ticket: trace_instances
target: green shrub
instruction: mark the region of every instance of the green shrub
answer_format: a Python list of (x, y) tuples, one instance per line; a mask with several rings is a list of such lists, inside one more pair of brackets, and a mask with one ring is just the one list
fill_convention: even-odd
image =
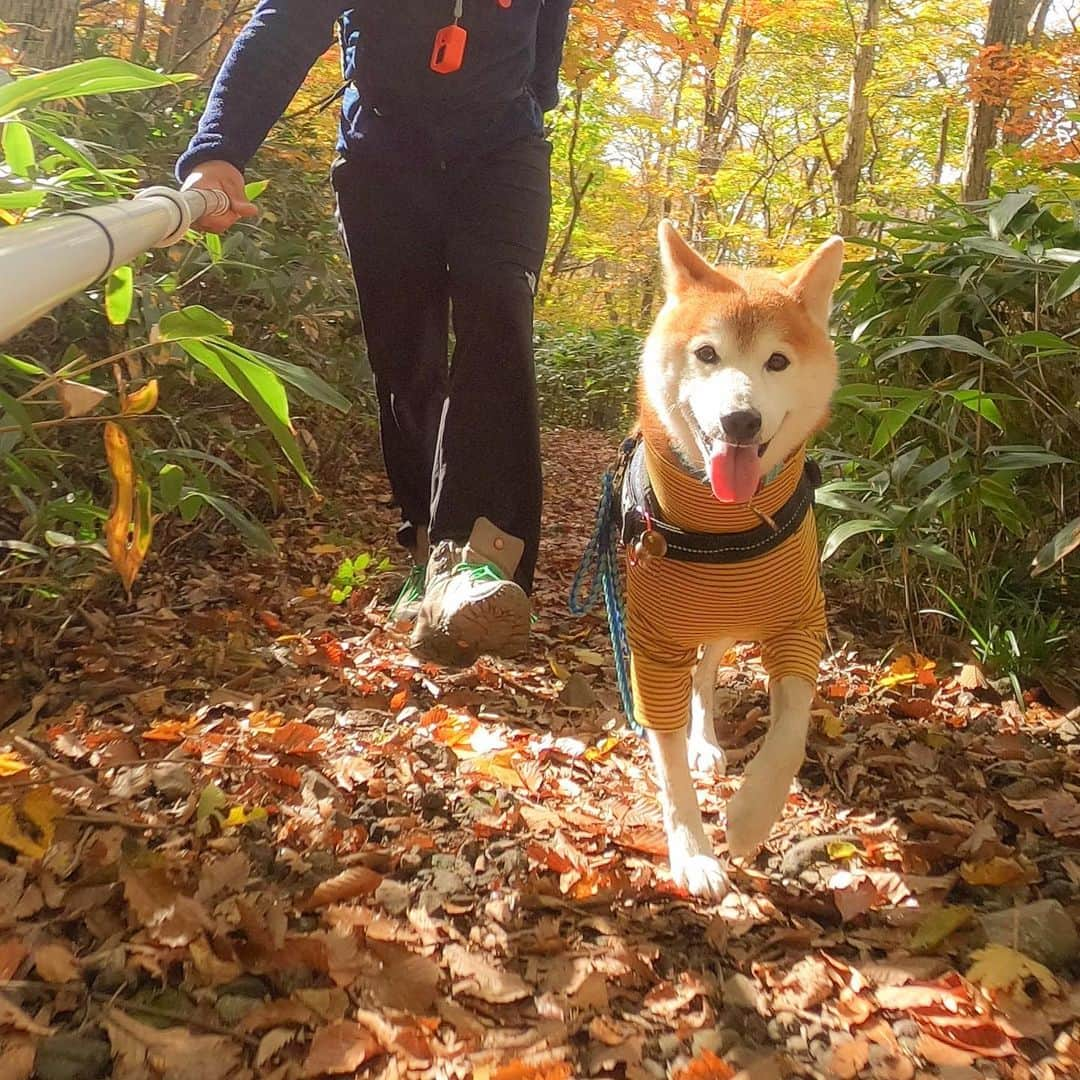
[[(49, 596), (89, 575), (107, 554), (129, 586), (146, 552), (155, 520), (164, 511), (189, 522), (209, 511), (228, 519), (256, 549), (272, 549), (269, 535), (225, 489), (257, 481), (272, 502), (277, 499), (280, 464), (274, 447), (305, 485), (312, 485), (293, 422), (290, 393), (344, 412), (350, 403), (309, 366), (267, 355), (232, 340), (233, 324), (196, 302), (206, 296), (205, 280), (225, 266), (237, 266), (218, 239), (190, 236), (185, 244), (139, 258), (4, 346), (0, 365), (0, 585)], [(173, 88), (178, 81), (118, 60), (99, 58), (0, 85), (0, 220), (12, 226), (64, 208), (96, 206), (130, 194), (148, 171), (131, 151), (110, 147), (107, 131), (86, 137), (103, 120), (62, 106), (91, 95)], [(109, 114), (122, 131), (124, 109)], [(103, 508), (111, 487), (113, 511)], [(240, 398), (250, 411), (232, 407)]]
[(625, 430), (631, 425), (637, 410), (636, 382), (642, 341), (641, 334), (628, 328), (594, 329), (567, 329), (538, 324), (536, 336), (536, 367), (543, 422), (550, 426), (566, 426), (607, 430)]
[[(960, 621), (1005, 633), (1009, 624), (1038, 609), (1049, 624), (1076, 599), (1076, 569), (1064, 566), (1040, 586), (1029, 579), (1031, 559), (1048, 537), (1080, 513), (1075, 460), (1080, 443), (1080, 339), (1077, 324), (1080, 296), (1080, 185), (1067, 176), (977, 205), (947, 204), (926, 222), (884, 218), (882, 241), (856, 240), (868, 254), (849, 268), (839, 297), (842, 379), (824, 456), (831, 479), (818, 494), (828, 525), (824, 551), (838, 575), (871, 585), (889, 610), (902, 611), (915, 635), (924, 609), (939, 609), (943, 595), (954, 598), (959, 610), (980, 612)], [(983, 650), (1000, 659), (1010, 651), (991, 644)], [(1011, 587), (998, 589), (1006, 573)]]

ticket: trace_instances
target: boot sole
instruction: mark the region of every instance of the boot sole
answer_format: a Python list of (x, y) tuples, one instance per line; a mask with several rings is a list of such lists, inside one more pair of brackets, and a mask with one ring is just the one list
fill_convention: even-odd
[(462, 608), (452, 616), (445, 626), (413, 640), (414, 651), (444, 663), (464, 665), (473, 663), (480, 654), (488, 653), (510, 658), (520, 655), (527, 647), (530, 625), (530, 605), (527, 595), (516, 589), (500, 589), (488, 597)]

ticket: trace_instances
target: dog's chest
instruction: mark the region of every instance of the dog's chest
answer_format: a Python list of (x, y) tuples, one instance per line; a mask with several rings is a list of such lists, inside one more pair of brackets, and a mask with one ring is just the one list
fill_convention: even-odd
[(681, 562), (665, 558), (627, 567), (628, 612), (631, 624), (646, 624), (666, 637), (687, 644), (698, 644), (724, 637), (759, 640), (794, 626), (814, 621), (823, 602), (818, 569), (818, 547), (814, 518), (808, 515), (794, 535), (774, 550), (747, 562), (719, 565)]
[[(717, 563), (686, 562), (668, 556), (627, 566), (628, 616), (632, 627), (690, 646), (725, 637), (761, 640), (794, 627), (816, 625), (822, 617), (824, 602), (820, 582), (817, 534), (813, 513), (807, 514), (793, 534), (759, 556), (744, 561)], [(721, 506), (711, 495), (707, 487), (646, 445), (646, 458), (650, 479), (667, 519), (684, 529), (714, 533), (734, 533), (758, 525), (761, 517), (747, 506)], [(804, 457), (801, 452), (784, 465), (774, 484), (764, 489), (754, 505), (766, 515), (776, 513), (794, 490), (803, 469)]]

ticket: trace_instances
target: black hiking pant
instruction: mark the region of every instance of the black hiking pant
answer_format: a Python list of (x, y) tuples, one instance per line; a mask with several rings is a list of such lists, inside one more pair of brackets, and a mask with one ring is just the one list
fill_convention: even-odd
[[(504, 531), (525, 541), (525, 552), (515, 578), (530, 592), (539, 538), (542, 490), (537, 401), (532, 345), (534, 292), (545, 254), (550, 211), (550, 144), (540, 135), (523, 138), (478, 157), (448, 161), (389, 137), (369, 139), (334, 166), (333, 179), (341, 228), (353, 268), (367, 348), (379, 401), (382, 451), (392, 490), (403, 517), (398, 540), (412, 547), (418, 527), (429, 526), (431, 540), (467, 541), (477, 517), (485, 516)], [(451, 324), (455, 343), (448, 356)]]

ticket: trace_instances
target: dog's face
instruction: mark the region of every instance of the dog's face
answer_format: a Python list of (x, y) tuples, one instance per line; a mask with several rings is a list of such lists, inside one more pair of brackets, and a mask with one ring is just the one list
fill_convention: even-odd
[(642, 363), (642, 390), (677, 450), (709, 476), (715, 498), (726, 503), (749, 502), (763, 477), (826, 422), (837, 377), (837, 361), (827, 329), (832, 293), (841, 271), (843, 240), (833, 236), (797, 267), (781, 272), (712, 267), (684, 241), (666, 220), (660, 227), (660, 249), (667, 299), (645, 344)]

